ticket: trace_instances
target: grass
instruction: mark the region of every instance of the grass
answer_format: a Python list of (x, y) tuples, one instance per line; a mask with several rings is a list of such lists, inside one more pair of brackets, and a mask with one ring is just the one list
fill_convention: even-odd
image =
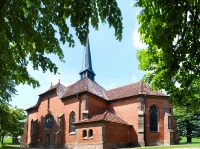
[[(167, 146), (159, 146), (147, 147), (143, 147), (139, 149), (156, 149), (154, 148), (161, 149), (177, 149), (184, 148), (182, 149), (195, 148), (200, 148), (200, 139), (194, 138), (192, 139), (192, 143), (188, 143), (185, 141), (187, 141), (185, 137), (184, 136), (181, 140), (179, 145)], [(0, 149), (18, 149), (20, 148), (9, 146), (12, 145), (12, 139), (10, 138), (5, 138), (4, 141), (4, 143), (2, 147), (0, 143)]]
[[(200, 143), (200, 138), (193, 138), (192, 141), (192, 143)], [(182, 137), (181, 141), (179, 142), (182, 143), (186, 143), (187, 141), (186, 137)]]
[(187, 143), (187, 141), (186, 137), (183, 137), (179, 143), (180, 143), (179, 145), (165, 146), (159, 146), (147, 147), (143, 147), (139, 149), (156, 149), (154, 148), (161, 149), (169, 149), (174, 148), (172, 149), (177, 149), (184, 148), (182, 149), (195, 148), (200, 148), (200, 139), (194, 138), (192, 139), (192, 143)]
[(9, 145), (13, 145), (12, 142), (12, 138), (4, 138), (3, 145), (3, 147), (0, 142), (0, 149), (18, 149), (20, 148), (13, 147)]

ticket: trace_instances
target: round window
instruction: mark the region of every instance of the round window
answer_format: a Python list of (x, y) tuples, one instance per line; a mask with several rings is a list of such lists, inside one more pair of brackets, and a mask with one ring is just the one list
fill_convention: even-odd
[(44, 120), (44, 124), (45, 128), (50, 129), (53, 127), (54, 123), (54, 117), (52, 115), (49, 115), (45, 116)]

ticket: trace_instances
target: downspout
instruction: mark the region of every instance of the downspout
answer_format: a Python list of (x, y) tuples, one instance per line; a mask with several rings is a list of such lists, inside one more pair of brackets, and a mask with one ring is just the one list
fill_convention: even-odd
[(145, 97), (144, 100), (144, 127), (145, 125), (144, 130), (145, 134), (144, 137), (145, 147), (146, 145), (146, 102), (147, 94), (145, 94), (144, 97)]
[(28, 132), (29, 124), (28, 118), (29, 120), (28, 115), (29, 117), (28, 111), (26, 111), (27, 113), (27, 126), (26, 139), (26, 147), (29, 146), (28, 143), (28, 134), (29, 136)]

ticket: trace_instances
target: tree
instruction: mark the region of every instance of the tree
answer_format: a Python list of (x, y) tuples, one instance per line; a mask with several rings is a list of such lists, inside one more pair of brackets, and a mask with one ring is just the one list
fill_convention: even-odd
[(17, 137), (23, 135), (24, 123), (26, 119), (26, 115), (23, 109), (15, 107), (13, 108), (7, 106), (9, 105), (1, 104), (0, 107), (1, 112), (0, 115), (0, 129), (1, 143), (3, 144), (4, 137), (7, 135), (11, 136), (14, 144), (15, 144), (19, 143)]
[(12, 137), (12, 143), (15, 144), (19, 144), (18, 140), (18, 136), (21, 136), (23, 133), (24, 127), (24, 123), (26, 120), (26, 115), (23, 109), (15, 107), (14, 108), (10, 108), (10, 115), (9, 124), (8, 135)]
[[(56, 54), (62, 62), (64, 55), (62, 50), (60, 47), (60, 43), (64, 44), (68, 41), (69, 47), (74, 47), (75, 44), (69, 26), (73, 27), (77, 36), (82, 44), (86, 44), (86, 38), (89, 32), (89, 24), (97, 30), (98, 30), (98, 25), (100, 21), (103, 23), (107, 23), (115, 29), (115, 35), (117, 40), (122, 40), (122, 19), (121, 12), (117, 4), (116, 0), (68, 0), (64, 1), (56, 0), (33, 0), (35, 1), (29, 0), (22, 1), (14, 0), (7, 1), (5, 0), (1, 0), (0, 3), (0, 49), (0, 68), (1, 72), (0, 76), (0, 80), (8, 79), (9, 80), (4, 82), (6, 87), (12, 80), (17, 86), (21, 83), (30, 85), (34, 87), (39, 87), (39, 82), (32, 77), (27, 71), (27, 67), (30, 62), (33, 66), (34, 71), (42, 68), (43, 73), (49, 70), (54, 73), (58, 73), (58, 67), (48, 58), (48, 54)], [(55, 33), (59, 31), (60, 39), (55, 38)], [(0, 94), (0, 101), (4, 96)], [(0, 93), (5, 89), (0, 89)]]
[(187, 138), (187, 142), (192, 142), (192, 138), (195, 138), (200, 137), (200, 114), (197, 112), (191, 112), (191, 109), (187, 107), (176, 107), (174, 111), (174, 116), (176, 117), (177, 121), (177, 127), (179, 131), (179, 136), (185, 137)]
[[(198, 105), (194, 102), (200, 100), (198, 91), (199, 89), (200, 61), (200, 40), (199, 42), (200, 34), (200, 6), (198, 0), (185, 0), (177, 1), (179, 0), (171, 1), (147, 0), (145, 1), (141, 0), (137, 0), (134, 6), (142, 9), (137, 18), (139, 22), (139, 31), (141, 39), (147, 46), (147, 48), (139, 50), (137, 54), (137, 57), (140, 63), (139, 65), (139, 69), (149, 72), (144, 76), (144, 80), (150, 84), (155, 90), (165, 89), (169, 95), (171, 95), (173, 101), (177, 103), (184, 104), (189, 104)], [(190, 93), (194, 93), (196, 97), (194, 99), (190, 98), (193, 102), (188, 102), (186, 98), (192, 94)], [(178, 101), (178, 96), (182, 96), (183, 102)]]
[(8, 106), (4, 104), (0, 104), (0, 139), (1, 137), (0, 143), (3, 144), (3, 140), (5, 136), (7, 134), (8, 126), (7, 124), (8, 120), (9, 115), (10, 117), (9, 112), (9, 107)]

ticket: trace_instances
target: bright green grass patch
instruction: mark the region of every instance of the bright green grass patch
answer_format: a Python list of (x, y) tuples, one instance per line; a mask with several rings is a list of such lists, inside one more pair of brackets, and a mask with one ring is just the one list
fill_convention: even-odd
[(196, 138), (194, 138), (192, 139), (192, 143), (187, 143), (187, 141), (186, 137), (183, 137), (181, 140), (179, 145), (164, 146), (159, 146), (145, 147), (139, 148), (142, 149), (156, 149), (154, 148), (161, 149), (172, 149), (170, 148), (174, 149), (178, 149), (183, 148), (183, 149), (194, 148), (200, 148), (200, 139)]
[(156, 149), (154, 148), (163, 149), (172, 149), (170, 148), (176, 149), (185, 148), (183, 149), (194, 148), (200, 148), (200, 144), (198, 143), (199, 144), (193, 143), (191, 144), (186, 144), (178, 145), (164, 146), (157, 146), (149, 147), (139, 148), (142, 149)]
[(3, 145), (7, 145), (10, 144), (11, 146), (12, 142), (12, 138), (4, 138), (3, 143)]
[(0, 142), (0, 149), (18, 149), (20, 148), (10, 146), (8, 145), (12, 145), (12, 138), (4, 138), (3, 143), (3, 147)]
[[(200, 143), (200, 138), (192, 138), (192, 143)], [(187, 138), (186, 137), (182, 137), (182, 140), (181, 138), (180, 143), (186, 143), (187, 142)]]

